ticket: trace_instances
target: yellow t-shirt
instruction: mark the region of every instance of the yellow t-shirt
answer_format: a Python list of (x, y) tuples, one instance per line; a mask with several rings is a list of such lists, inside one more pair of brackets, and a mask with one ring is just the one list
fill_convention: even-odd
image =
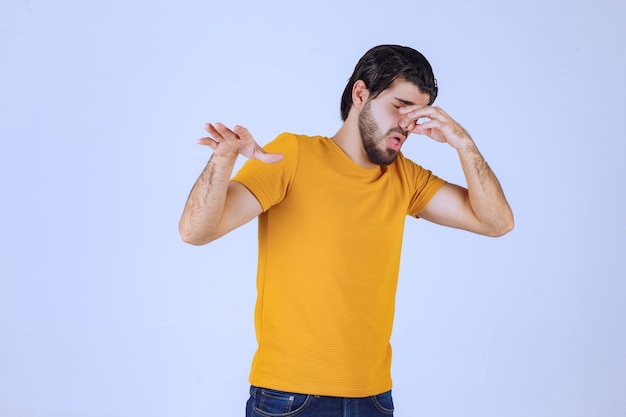
[(259, 217), (259, 251), (257, 283), (258, 296), (255, 311), (255, 324), (258, 347), (251, 369), (250, 382), (254, 385), (291, 392), (344, 397), (360, 397), (378, 394), (391, 389), (391, 336), (404, 223), (407, 215), (416, 216), (445, 181), (400, 155), (387, 167), (364, 168), (355, 164), (329, 137), (311, 137), (283, 133), (265, 147), (266, 151), (284, 153), (284, 159), (275, 165), (249, 160), (233, 178), (248, 188), (258, 199), (264, 211)]

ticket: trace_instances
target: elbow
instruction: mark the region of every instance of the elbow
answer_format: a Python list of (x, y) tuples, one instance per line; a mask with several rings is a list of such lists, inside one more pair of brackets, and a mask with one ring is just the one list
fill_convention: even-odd
[(495, 238), (501, 237), (507, 234), (511, 231), (512, 231), (514, 227), (511, 223), (511, 225), (505, 227), (501, 227), (496, 229), (494, 229), (488, 233), (487, 232), (487, 236)]
[(181, 238), (185, 243), (190, 244), (196, 246), (200, 246), (205, 244), (209, 242), (202, 239), (192, 233), (188, 233), (180, 232)]
[(216, 239), (208, 238), (191, 233), (180, 233), (181, 237), (181, 238), (185, 243), (196, 246), (201, 246), (207, 244), (211, 242)]
[(513, 230), (515, 225), (514, 220), (512, 213), (507, 218), (502, 220), (498, 225), (490, 229), (490, 230), (487, 234), (487, 236), (496, 238), (501, 237), (507, 234)]
[(179, 226), (179, 233), (181, 238), (183, 242), (196, 246), (200, 246), (209, 243), (216, 239), (211, 236), (206, 234), (202, 234), (198, 233), (196, 228), (189, 227), (181, 223)]

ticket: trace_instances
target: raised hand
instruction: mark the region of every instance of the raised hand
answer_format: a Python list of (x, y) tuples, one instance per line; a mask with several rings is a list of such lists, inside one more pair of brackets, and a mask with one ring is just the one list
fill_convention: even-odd
[(425, 106), (421, 107), (413, 106), (407, 106), (400, 109), (400, 113), (405, 115), (406, 119), (402, 122), (401, 127), (406, 130), (412, 133), (425, 135), (436, 141), (450, 144), (453, 147), (458, 150), (465, 146), (473, 144), (471, 138), (467, 131), (441, 108), (436, 106)]
[(241, 126), (235, 126), (232, 130), (220, 123), (212, 124), (206, 122), (205, 127), (210, 136), (202, 138), (197, 143), (210, 147), (217, 156), (236, 156), (240, 154), (250, 159), (256, 159), (266, 163), (273, 163), (278, 162), (283, 159), (283, 155), (278, 153), (268, 153), (263, 150), (261, 146), (256, 143), (253, 137), (247, 129)]

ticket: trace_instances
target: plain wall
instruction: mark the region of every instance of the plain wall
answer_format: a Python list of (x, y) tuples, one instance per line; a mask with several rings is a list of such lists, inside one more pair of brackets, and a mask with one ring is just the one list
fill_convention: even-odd
[[(396, 416), (618, 417), (626, 415), (626, 222), (624, 104), (626, 93), (626, 4), (621, 0), (542, 1), (283, 1), (14, 1), (2, 1), (0, 12), (0, 417), (157, 417), (244, 416), (249, 366), (255, 347), (253, 324), (256, 258), (256, 221), (207, 246), (195, 247), (182, 243), (176, 226), (190, 188), (210, 157), (210, 150), (196, 144), (206, 122), (243, 124), (264, 144), (283, 131), (332, 136), (340, 126), (339, 97), (358, 59), (372, 46), (383, 43), (407, 44), (426, 54), (441, 86), (437, 103), (468, 129), (500, 180), (516, 215), (516, 230), (497, 240), (407, 219), (393, 339)], [(465, 184), (454, 150), (423, 137), (411, 136), (403, 153), (449, 181)]]

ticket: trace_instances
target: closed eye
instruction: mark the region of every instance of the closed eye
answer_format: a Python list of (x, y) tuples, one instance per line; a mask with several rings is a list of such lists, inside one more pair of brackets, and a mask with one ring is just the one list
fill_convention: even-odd
[(395, 99), (397, 103), (401, 103), (399, 107), (407, 106), (411, 106), (416, 104), (415, 103), (411, 101), (402, 99), (397, 97)]

